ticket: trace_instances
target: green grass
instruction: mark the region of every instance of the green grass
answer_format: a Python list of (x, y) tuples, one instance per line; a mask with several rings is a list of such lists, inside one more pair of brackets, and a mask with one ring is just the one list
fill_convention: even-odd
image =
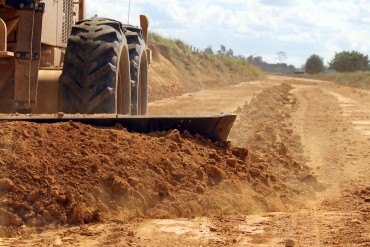
[(337, 73), (322, 73), (314, 75), (307, 75), (309, 74), (302, 75), (302, 77), (315, 79), (329, 81), (334, 82), (345, 85), (363, 88), (368, 89), (370, 89), (370, 71), (365, 71), (367, 72), (358, 71), (360, 72)]

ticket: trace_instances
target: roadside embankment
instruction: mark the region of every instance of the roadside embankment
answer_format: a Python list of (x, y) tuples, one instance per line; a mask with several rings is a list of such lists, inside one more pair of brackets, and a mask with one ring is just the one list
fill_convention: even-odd
[(263, 73), (259, 69), (237, 57), (230, 57), (222, 55), (212, 55), (204, 52), (194, 51), (192, 47), (179, 40), (175, 40), (167, 39), (155, 34), (150, 34), (150, 45), (153, 55), (153, 60), (149, 70), (149, 100), (152, 101), (163, 98), (175, 96), (204, 89), (216, 88), (222, 86), (238, 83), (251, 80), (255, 80), (263, 77)]

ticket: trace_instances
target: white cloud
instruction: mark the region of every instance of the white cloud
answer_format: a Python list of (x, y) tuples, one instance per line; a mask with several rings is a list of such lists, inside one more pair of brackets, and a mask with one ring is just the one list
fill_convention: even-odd
[[(204, 48), (209, 45), (215, 47), (223, 44), (234, 49), (237, 54), (259, 54), (271, 60), (276, 52), (282, 50), (288, 54), (289, 62), (299, 65), (303, 64), (306, 58), (313, 53), (321, 54), (327, 61), (333, 56), (335, 51), (355, 49), (365, 53), (370, 53), (370, 35), (369, 28), (370, 0), (340, 0), (326, 1), (304, 0), (247, 0), (189, 0), (185, 1), (179, 0), (131, 0), (132, 8), (131, 19), (133, 24), (138, 24), (138, 14), (144, 13), (151, 17), (151, 29), (162, 34), (170, 37), (182, 39), (200, 48)], [(87, 0), (89, 16), (95, 14), (127, 22), (128, 1), (116, 0), (103, 0), (99, 1)]]

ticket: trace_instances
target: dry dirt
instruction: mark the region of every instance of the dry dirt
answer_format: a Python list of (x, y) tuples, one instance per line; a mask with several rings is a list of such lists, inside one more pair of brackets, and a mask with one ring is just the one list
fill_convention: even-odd
[(15, 246), (184, 246), (370, 246), (370, 92), (363, 90), (350, 88), (320, 81), (272, 76), (262, 80), (160, 100), (150, 104), (151, 114), (214, 114), (222, 112), (238, 113), (238, 120), (231, 134), (231, 143), (212, 143), (198, 136), (174, 132), (143, 135), (129, 133), (119, 126), (115, 129), (100, 129), (75, 123), (44, 125), (25, 123), (0, 123), (1, 200), (0, 205), (1, 232), (0, 245)]

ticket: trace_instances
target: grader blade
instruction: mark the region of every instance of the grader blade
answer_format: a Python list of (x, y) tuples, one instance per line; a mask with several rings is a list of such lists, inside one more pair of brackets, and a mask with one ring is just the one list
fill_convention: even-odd
[(113, 127), (117, 124), (120, 124), (130, 132), (147, 133), (158, 131), (166, 131), (174, 129), (181, 131), (187, 130), (192, 134), (198, 134), (214, 141), (226, 141), (237, 115), (224, 115), (202, 116), (136, 116), (114, 115), (103, 114), (101, 115), (70, 115), (66, 114), (61, 117), (44, 115), (38, 116), (18, 115), (20, 116), (0, 116), (0, 122), (7, 121), (23, 121), (39, 123), (45, 123), (49, 124), (63, 122), (73, 121), (100, 127)]

